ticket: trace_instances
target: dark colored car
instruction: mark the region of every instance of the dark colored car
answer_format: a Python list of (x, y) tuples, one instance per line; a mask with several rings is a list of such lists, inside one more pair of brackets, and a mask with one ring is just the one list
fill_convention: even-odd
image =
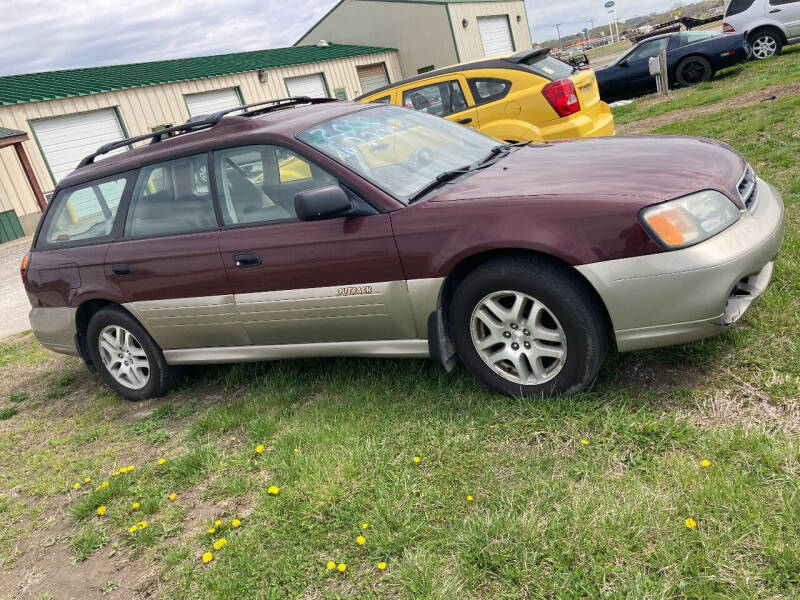
[(607, 67), (595, 70), (602, 100), (610, 102), (656, 92), (656, 82), (649, 69), (649, 59), (658, 55), (662, 48), (666, 50), (670, 86), (689, 86), (710, 80), (717, 71), (747, 61), (751, 51), (744, 34), (725, 34), (707, 31), (688, 31), (652, 37), (638, 44)]
[[(609, 346), (624, 351), (687, 342), (726, 331), (767, 288), (782, 239), (783, 203), (774, 189), (759, 179), (738, 153), (718, 142), (687, 138), (599, 138), (538, 145), (508, 145), (448, 121), (395, 106), (292, 99), (260, 104), (239, 117), (218, 114), (173, 129), (105, 146), (60, 183), (42, 219), (21, 273), (32, 304), (31, 325), (41, 343), (52, 350), (80, 356), (119, 394), (135, 400), (165, 393), (178, 377), (180, 365), (327, 356), (432, 357), (451, 369), (458, 357), (484, 384), (501, 393), (531, 395), (579, 392), (593, 383)], [(152, 144), (94, 162), (99, 155), (152, 137)]]

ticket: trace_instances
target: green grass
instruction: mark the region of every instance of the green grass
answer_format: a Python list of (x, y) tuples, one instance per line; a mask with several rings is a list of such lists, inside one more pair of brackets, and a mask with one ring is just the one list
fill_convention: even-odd
[(782, 56), (762, 61), (753, 61), (721, 71), (712, 81), (688, 89), (672, 91), (667, 99), (657, 99), (651, 96), (637, 100), (632, 104), (613, 109), (616, 123), (620, 125), (684, 109), (712, 105), (735, 97), (745, 93), (760, 90), (772, 86), (800, 81), (800, 46), (786, 47)]
[(9, 407), (5, 408), (0, 408), (0, 420), (6, 420), (12, 417), (17, 414), (18, 410), (14, 407)]
[[(0, 522), (0, 564), (11, 573), (29, 567), (14, 549), (36, 536), (64, 536), (79, 580), (82, 559), (127, 561), (126, 573), (155, 573), (147, 591), (154, 597), (185, 599), (247, 598), (502, 599), (535, 598), (800, 598), (800, 162), (800, 96), (686, 120), (675, 110), (673, 122), (655, 133), (710, 136), (733, 144), (783, 195), (787, 210), (786, 239), (770, 290), (739, 324), (721, 337), (690, 345), (609, 357), (594, 390), (573, 398), (520, 400), (493, 396), (460, 368), (450, 375), (429, 361), (312, 360), (190, 369), (186, 382), (165, 401), (127, 403), (111, 396), (73, 359), (33, 366), (13, 381), (1, 380), (0, 398), (22, 398), (24, 409), (12, 420), (0, 422)], [(39, 345), (27, 338), (0, 349), (11, 361), (39, 355)], [(330, 560), (348, 564), (344, 574), (324, 567)], [(93, 589), (115, 591), (106, 576)], [(123, 579), (114, 593), (132, 596)], [(129, 528), (143, 520), (148, 526), (129, 535)], [(228, 545), (216, 551), (211, 545), (222, 536)], [(224, 522), (212, 535), (207, 530), (217, 518)], [(137, 468), (121, 475), (111, 475), (131, 463)], [(207, 565), (200, 560), (207, 550), (215, 555)]]

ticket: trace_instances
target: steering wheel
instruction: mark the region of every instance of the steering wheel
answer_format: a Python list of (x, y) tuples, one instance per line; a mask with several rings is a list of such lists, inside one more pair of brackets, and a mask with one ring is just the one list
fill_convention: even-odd
[(433, 151), (428, 147), (421, 147), (414, 151), (406, 163), (415, 169), (419, 169), (429, 165), (434, 161)]

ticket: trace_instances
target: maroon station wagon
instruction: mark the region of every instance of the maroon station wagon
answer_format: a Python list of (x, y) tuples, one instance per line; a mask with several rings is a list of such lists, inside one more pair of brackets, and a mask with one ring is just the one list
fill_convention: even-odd
[[(247, 106), (241, 115), (218, 113), (157, 133), (103, 146), (60, 183), (42, 219), (21, 273), (32, 305), (31, 326), (43, 345), (55, 351), (80, 356), (110, 387), (129, 400), (163, 395), (178, 378), (180, 365), (317, 357), (431, 357), (450, 369), (458, 359), (488, 387), (508, 395), (575, 394), (593, 383), (609, 347), (627, 351), (686, 342), (717, 334), (738, 320), (769, 284), (782, 239), (784, 211), (780, 197), (732, 148), (714, 141), (679, 137), (585, 139), (539, 145), (509, 145), (439, 118), (398, 107), (296, 98)], [(98, 158), (150, 138), (148, 145)]]

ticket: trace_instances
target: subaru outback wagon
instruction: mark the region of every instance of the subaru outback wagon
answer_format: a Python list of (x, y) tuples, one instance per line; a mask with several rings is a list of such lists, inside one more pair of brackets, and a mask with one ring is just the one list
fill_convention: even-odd
[[(451, 369), (458, 359), (488, 387), (505, 394), (540, 395), (576, 393), (592, 384), (610, 347), (625, 351), (692, 341), (719, 333), (738, 320), (769, 283), (782, 238), (783, 205), (779, 196), (732, 148), (713, 141), (680, 137), (598, 138), (538, 145), (506, 144), (443, 119), (399, 107), (296, 98), (248, 106), (245, 114), (225, 116), (225, 111), (168, 130), (103, 146), (57, 186), (21, 270), (32, 305), (31, 324), (41, 344), (55, 351), (80, 356), (112, 389), (131, 400), (163, 395), (178, 378), (180, 365), (334, 356), (432, 357)], [(104, 153), (149, 139), (153, 143), (97, 160)]]

